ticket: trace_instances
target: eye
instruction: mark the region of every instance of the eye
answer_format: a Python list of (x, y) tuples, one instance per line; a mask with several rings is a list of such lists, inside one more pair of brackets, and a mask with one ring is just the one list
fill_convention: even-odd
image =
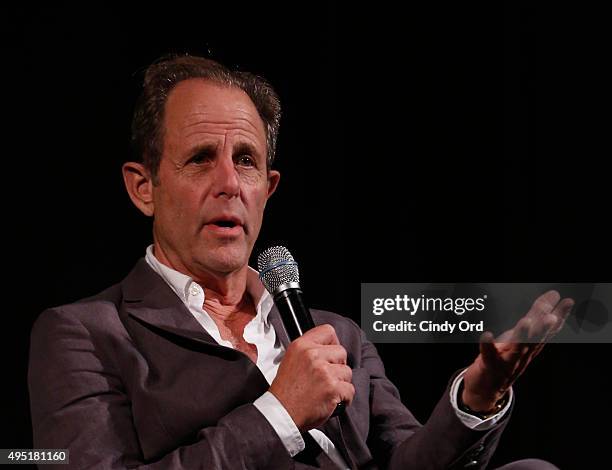
[(206, 151), (201, 151), (192, 156), (188, 161), (188, 163), (196, 164), (200, 164), (211, 161), (213, 157), (213, 153)]
[(242, 154), (238, 156), (236, 160), (238, 164), (242, 166), (253, 167), (255, 166), (255, 160), (248, 154)]

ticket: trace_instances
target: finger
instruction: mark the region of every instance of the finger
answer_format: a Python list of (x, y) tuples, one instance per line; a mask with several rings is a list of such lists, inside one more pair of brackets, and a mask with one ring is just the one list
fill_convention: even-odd
[(307, 340), (320, 345), (336, 345), (340, 344), (334, 328), (331, 324), (324, 324), (315, 327), (307, 331), (302, 337)]
[(342, 382), (338, 382), (336, 390), (337, 390), (338, 395), (336, 403), (344, 402), (346, 405), (350, 405), (352, 403), (355, 393), (355, 389), (353, 384), (345, 381), (340, 381)]
[(505, 331), (495, 339), (495, 344), (499, 345), (503, 345), (513, 343), (517, 342), (516, 341), (517, 330), (516, 329), (519, 324), (521, 320), (524, 320), (525, 316), (510, 329)]
[(535, 300), (527, 314), (526, 317), (533, 318), (537, 317), (543, 314), (552, 312), (555, 307), (558, 303), (560, 299), (560, 294), (555, 290), (550, 290), (540, 296)]
[(479, 348), (484, 362), (488, 365), (492, 365), (496, 364), (499, 360), (499, 354), (494, 342), (494, 336), (489, 330), (481, 335)]
[(339, 345), (318, 345), (309, 352), (312, 359), (320, 359), (333, 364), (346, 364), (347, 360), (347, 351), (343, 346)]
[[(570, 298), (561, 302), (557, 301), (552, 309), (549, 308), (558, 297), (557, 291), (549, 291), (535, 301), (531, 311), (516, 325), (512, 340), (519, 340), (521, 337), (525, 344), (521, 345), (517, 344), (511, 351), (516, 360), (513, 371), (508, 380), (508, 384), (512, 384), (524, 371), (533, 358), (539, 354), (548, 340), (560, 329), (564, 320), (569, 313), (573, 304)], [(560, 317), (564, 314), (563, 321)]]
[(529, 334), (528, 342), (538, 344), (546, 341), (551, 335), (553, 330), (557, 325), (560, 320), (557, 316), (552, 313), (546, 313), (537, 318), (532, 324)]
[(339, 381), (347, 382), (352, 383), (352, 370), (349, 366), (340, 364), (329, 364), (329, 370), (333, 377)]
[(516, 324), (514, 328), (510, 339), (510, 343), (516, 344), (525, 343), (529, 341), (530, 332), (533, 322), (532, 318), (525, 316)]
[(554, 334), (558, 333), (563, 326), (567, 318), (571, 312), (575, 304), (574, 300), (570, 298), (565, 298), (559, 302), (555, 308), (552, 313), (558, 318), (558, 322), (555, 329)]
[(513, 330), (509, 343), (506, 343), (501, 354), (503, 360), (509, 363), (510, 370), (514, 370), (521, 357), (525, 355), (529, 349), (529, 345), (528, 341), (531, 327), (533, 322), (529, 317), (523, 317), (516, 325)]
[(548, 317), (552, 317), (552, 325), (545, 334), (541, 341), (541, 343), (538, 347), (535, 355), (539, 354), (545, 344), (551, 340), (563, 327), (567, 318), (569, 315), (575, 303), (572, 298), (565, 298), (559, 302), (551, 314), (548, 314)]
[(530, 327), (530, 333), (529, 342), (522, 347), (521, 354), (516, 357), (517, 361), (515, 365), (509, 381), (510, 384), (516, 380), (523, 372), (531, 361), (538, 355), (545, 345), (548, 337), (558, 321), (558, 318), (552, 314), (547, 314), (544, 319), (540, 322), (540, 330), (534, 333), (533, 334)]
[(506, 331), (500, 335), (495, 339), (496, 344), (501, 344), (510, 342), (511, 339), (513, 334), (514, 328), (513, 328)]

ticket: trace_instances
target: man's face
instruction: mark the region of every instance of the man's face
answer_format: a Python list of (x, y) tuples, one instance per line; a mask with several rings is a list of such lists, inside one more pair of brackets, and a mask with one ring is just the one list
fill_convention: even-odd
[(171, 91), (166, 103), (164, 121), (163, 151), (158, 174), (158, 185), (153, 187), (155, 249), (176, 269), (197, 277), (201, 273), (229, 273), (246, 266), (255, 241), (260, 230), (266, 201), (275, 189), (279, 176), (275, 171), (266, 171), (266, 134), (263, 122), (248, 95), (238, 88), (226, 87), (199, 79), (182, 81)]

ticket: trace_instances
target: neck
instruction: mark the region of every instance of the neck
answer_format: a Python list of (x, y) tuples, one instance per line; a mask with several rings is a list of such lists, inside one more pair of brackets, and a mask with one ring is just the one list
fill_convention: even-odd
[(223, 308), (227, 308), (231, 310), (239, 309), (249, 297), (246, 290), (246, 284), (248, 271), (248, 267), (246, 264), (237, 270), (229, 272), (216, 272), (204, 269), (190, 269), (182, 263), (180, 259), (175, 259), (165, 253), (157, 243), (154, 244), (153, 253), (159, 262), (169, 267), (190, 277), (205, 289), (205, 304), (209, 301), (213, 302)]
[(236, 302), (234, 301), (229, 302), (213, 290), (205, 288), (205, 297), (204, 306), (207, 312), (216, 319), (220, 320), (225, 323), (232, 322), (246, 316), (250, 318), (255, 315), (252, 299), (247, 292)]

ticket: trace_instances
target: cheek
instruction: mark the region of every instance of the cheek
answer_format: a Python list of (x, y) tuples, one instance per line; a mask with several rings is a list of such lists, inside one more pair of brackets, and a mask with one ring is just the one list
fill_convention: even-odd
[(267, 198), (267, 194), (266, 191), (261, 189), (260, 187), (255, 190), (247, 192), (244, 202), (247, 209), (251, 223), (254, 227), (260, 227), (262, 219)]
[(171, 230), (176, 231), (182, 227), (190, 227), (197, 223), (198, 217), (198, 195), (194, 190), (177, 187), (165, 192), (161, 197), (160, 203), (161, 207), (160, 212), (164, 221), (168, 223)]
[(253, 211), (257, 212), (261, 212), (265, 206), (267, 198), (267, 188), (263, 185), (260, 184), (255, 187), (251, 188), (248, 192), (248, 201), (252, 207)]

